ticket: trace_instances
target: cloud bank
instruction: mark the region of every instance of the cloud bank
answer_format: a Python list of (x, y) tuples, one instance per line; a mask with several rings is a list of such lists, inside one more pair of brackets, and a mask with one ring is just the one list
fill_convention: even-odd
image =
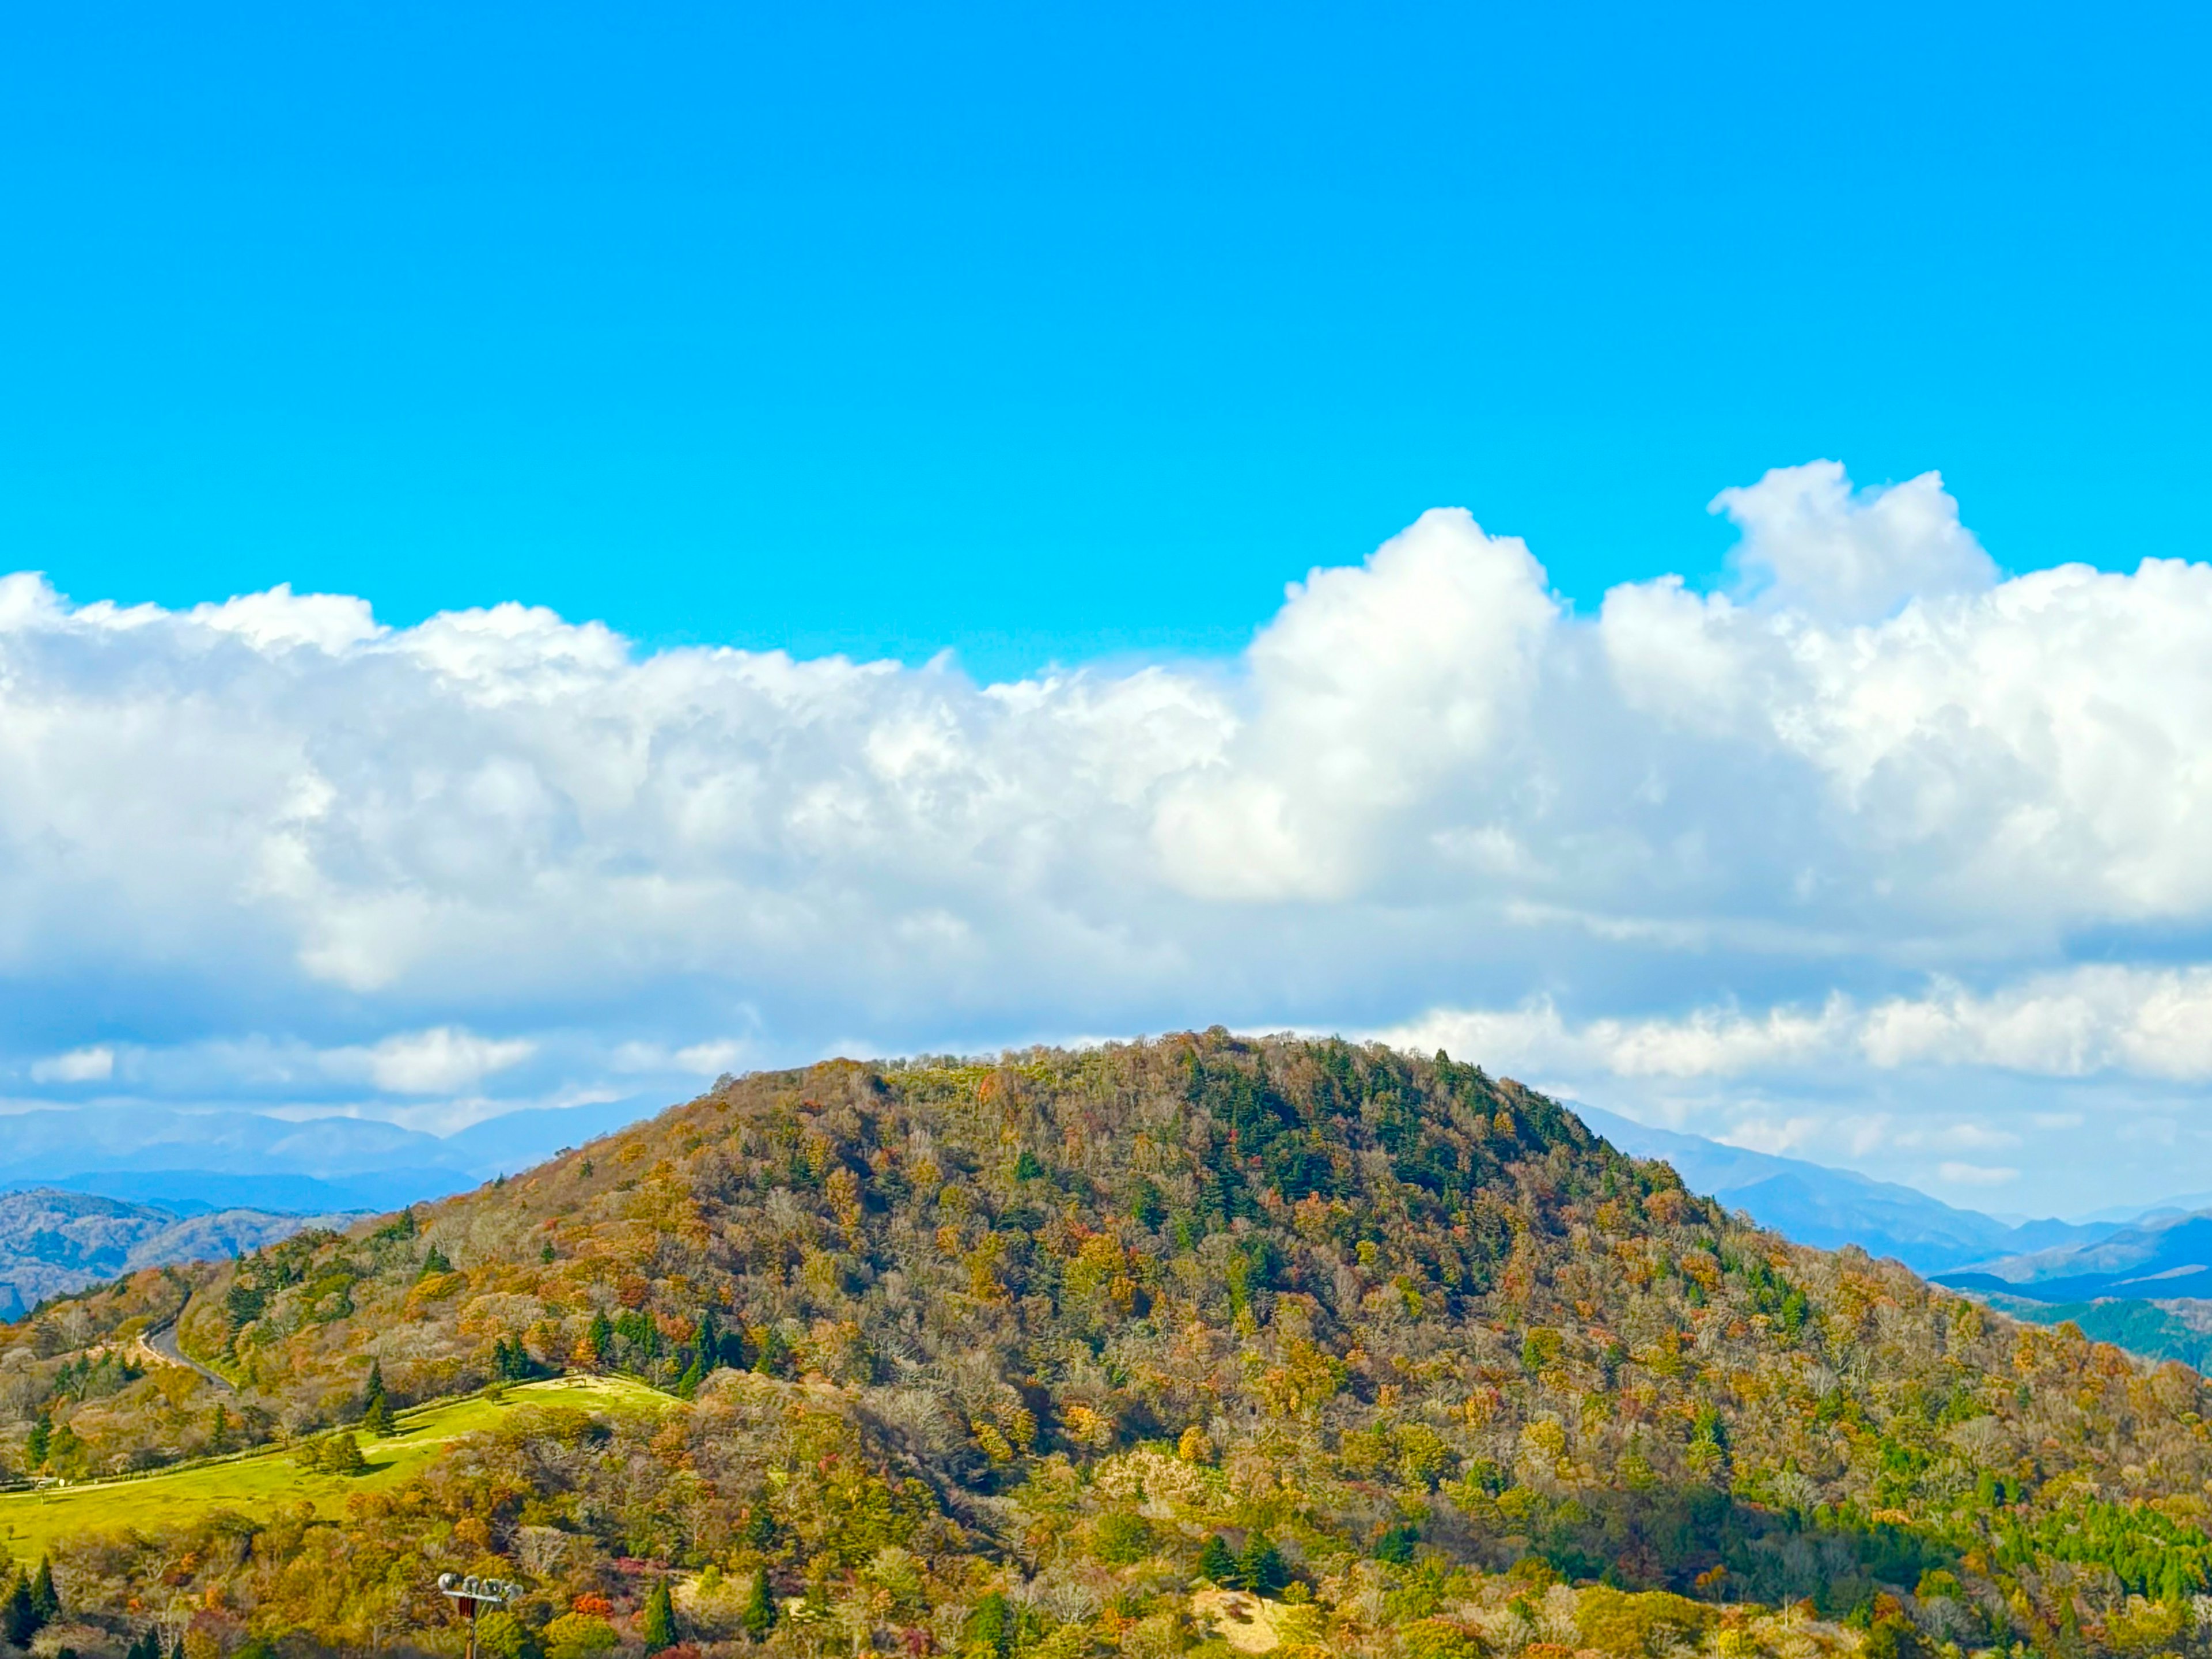
[(1385, 1031), (1692, 1127), (1766, 1134), (1938, 1185), (1984, 1187), (1994, 1164), (1936, 1154), (1954, 1127), (2006, 1136), (2024, 1201), (2053, 1201), (2075, 1146), (2146, 1146), (2142, 1172), (2200, 1187), (2197, 1091), (2212, 1054), (2212, 565), (2151, 558), (2125, 574), (2075, 565), (2004, 577), (1933, 474), (1872, 491), (1820, 463), (1776, 471), (1715, 501), (1742, 532), (1726, 589), (1699, 593), (1673, 575), (1620, 586), (1589, 616), (1556, 599), (1531, 550), (1457, 511), (1431, 511), (1359, 564), (1310, 573), (1234, 663), (1070, 669), (978, 686), (947, 659), (922, 668), (708, 648), (641, 653), (608, 629), (514, 604), (389, 629), (358, 599), (275, 591), (182, 611), (70, 601), (31, 573), (0, 578), (0, 970), (10, 987), (5, 1039), (17, 1097), (263, 1100), (369, 1109), (680, 1089), (709, 1066), (1213, 1023)]

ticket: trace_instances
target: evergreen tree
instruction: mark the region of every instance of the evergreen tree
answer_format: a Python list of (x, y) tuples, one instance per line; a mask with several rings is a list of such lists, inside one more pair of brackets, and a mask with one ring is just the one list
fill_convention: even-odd
[(644, 1611), (641, 1633), (646, 1652), (649, 1655), (659, 1653), (676, 1644), (675, 1620), (672, 1598), (667, 1582), (664, 1579), (656, 1582), (648, 1595)]
[(1235, 1564), (1236, 1580), (1243, 1589), (1266, 1597), (1279, 1594), (1288, 1583), (1288, 1571), (1275, 1546), (1263, 1531), (1253, 1531)]
[(596, 1359), (604, 1363), (613, 1339), (614, 1330), (612, 1322), (602, 1310), (596, 1314), (589, 1328), (586, 1340)]
[(391, 1436), (395, 1427), (394, 1413), (389, 1401), (380, 1369), (380, 1360), (373, 1358), (364, 1396), (362, 1425), (371, 1433), (380, 1437)]
[(764, 1639), (775, 1623), (776, 1610), (765, 1568), (755, 1570), (740, 1615), (740, 1622), (750, 1638), (757, 1642)]
[(49, 1621), (61, 1612), (61, 1605), (49, 1558), (42, 1556), (31, 1590), (33, 1605), (42, 1623)]
[(994, 1591), (981, 1598), (968, 1617), (963, 1632), (963, 1651), (979, 1659), (1006, 1659), (1013, 1649), (1018, 1621), (1014, 1609), (1003, 1592)]
[(183, 1634), (181, 1630), (174, 1639), (167, 1659), (186, 1659)]
[(48, 1456), (52, 1431), (50, 1419), (42, 1413), (34, 1421), (27, 1440), (27, 1456), (29, 1468), (35, 1469), (43, 1465)]
[(787, 1364), (787, 1346), (780, 1331), (772, 1324), (765, 1329), (761, 1340), (760, 1350), (752, 1368), (755, 1372), (763, 1375), (780, 1375)]
[(1237, 1580), (1237, 1561), (1219, 1534), (1212, 1534), (1207, 1539), (1199, 1556), (1198, 1569), (1200, 1576), (1219, 1586), (1230, 1586)]
[(39, 1616), (29, 1577), (19, 1570), (3, 1603), (0, 1601), (0, 1633), (4, 1633), (10, 1644), (26, 1649), (44, 1622)]
[(434, 1243), (428, 1249), (424, 1257), (419, 1278), (423, 1279), (451, 1273), (453, 1269), (451, 1261)]
[(345, 1476), (357, 1475), (366, 1472), (368, 1466), (356, 1436), (350, 1433), (334, 1434), (323, 1443), (318, 1456), (318, 1467), (325, 1473)]

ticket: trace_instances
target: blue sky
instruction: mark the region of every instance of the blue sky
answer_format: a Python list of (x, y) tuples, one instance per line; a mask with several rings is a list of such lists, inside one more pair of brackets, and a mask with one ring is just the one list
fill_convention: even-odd
[(0, 57), (7, 257), (0, 264), (0, 539), (73, 595), (182, 603), (289, 583), (367, 596), (388, 621), (513, 598), (608, 622), (632, 637), (924, 658), (947, 646), (992, 677), (1121, 651), (1233, 652), (1293, 580), (1447, 504), (1529, 539), (1576, 600), (1662, 568), (1709, 580), (1729, 541), (1705, 502), (1770, 466), (1833, 455), (1869, 483), (1939, 469), (2009, 567), (2187, 551), (2201, 526), (2207, 143), (2202, 15), (2184, 9), (1439, 7), (695, 8), (239, 6), (213, 15), (125, 4), (15, 13)]
[(457, 9), (383, 5), (179, 14), (124, 6), (13, 15), (1, 28), (0, 809), (0, 1103), (360, 1113), (437, 1128), (521, 1107), (681, 1095), (725, 1066), (1224, 1024), (1347, 1030), (1435, 1046), (1631, 1115), (1869, 1170), (1989, 1208), (2074, 1211), (2212, 1186), (2212, 564), (2204, 563), (2207, 176), (2203, 24), (2180, 9)]

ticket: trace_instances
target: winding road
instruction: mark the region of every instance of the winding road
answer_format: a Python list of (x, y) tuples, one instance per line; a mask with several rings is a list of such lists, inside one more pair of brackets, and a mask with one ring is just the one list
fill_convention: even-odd
[(189, 1369), (225, 1393), (237, 1391), (228, 1380), (180, 1352), (173, 1319), (155, 1329), (139, 1334), (135, 1346), (145, 1358), (152, 1363)]

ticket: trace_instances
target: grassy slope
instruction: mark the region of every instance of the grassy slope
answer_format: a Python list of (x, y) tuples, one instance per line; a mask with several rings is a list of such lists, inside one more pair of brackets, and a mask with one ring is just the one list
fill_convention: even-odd
[(501, 1399), (472, 1395), (403, 1412), (392, 1438), (362, 1442), (370, 1472), (350, 1479), (304, 1470), (284, 1451), (270, 1450), (247, 1457), (206, 1462), (136, 1479), (88, 1482), (0, 1497), (0, 1539), (17, 1560), (35, 1561), (58, 1537), (85, 1531), (143, 1530), (184, 1522), (215, 1510), (234, 1509), (260, 1516), (308, 1500), (323, 1514), (342, 1511), (348, 1494), (397, 1485), (425, 1469), (456, 1438), (491, 1426), (520, 1406), (563, 1406), (599, 1413), (664, 1409), (671, 1397), (619, 1376), (577, 1376), (510, 1387)]

